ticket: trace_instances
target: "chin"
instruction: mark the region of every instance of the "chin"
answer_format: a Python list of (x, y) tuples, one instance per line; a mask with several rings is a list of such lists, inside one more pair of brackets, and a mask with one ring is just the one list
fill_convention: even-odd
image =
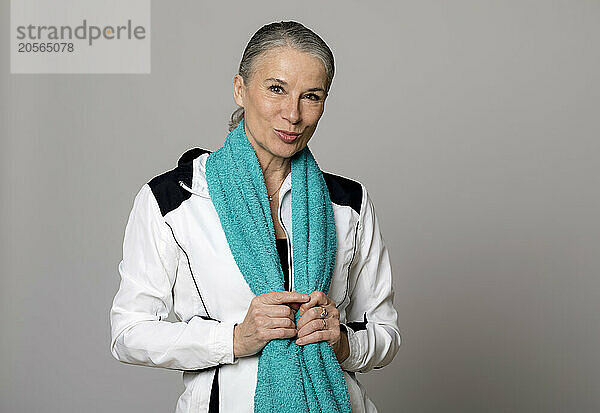
[(293, 151), (289, 151), (281, 152), (277, 154), (276, 155), (283, 158), (291, 158), (296, 152), (294, 149)]
[(297, 149), (296, 147), (285, 150), (278, 150), (272, 151), (272, 154), (279, 157), (285, 158), (289, 158), (293, 156), (297, 151)]

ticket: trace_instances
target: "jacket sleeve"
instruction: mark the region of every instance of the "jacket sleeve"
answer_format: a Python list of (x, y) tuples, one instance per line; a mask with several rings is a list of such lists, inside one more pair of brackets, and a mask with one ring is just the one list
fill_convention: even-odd
[(382, 368), (392, 361), (400, 347), (401, 338), (397, 322), (397, 313), (393, 305), (394, 292), (392, 282), (392, 271), (389, 256), (380, 230), (379, 223), (373, 204), (366, 189), (363, 184), (363, 200), (359, 219), (356, 252), (350, 268), (350, 286), (355, 281), (346, 310), (346, 318), (347, 322), (343, 324), (347, 332), (350, 354), (340, 365), (343, 370), (365, 373), (373, 369)]
[(117, 268), (121, 278), (119, 288), (114, 298), (110, 312), (111, 336), (111, 353), (118, 360), (125, 363), (178, 370), (195, 370), (228, 363), (237, 363), (233, 356), (233, 324), (195, 316), (188, 321), (172, 322), (166, 321), (173, 304), (172, 290), (175, 280), (179, 257), (179, 248), (160, 211), (157, 201), (148, 184), (144, 184), (137, 194), (126, 226), (123, 247), (123, 257)]

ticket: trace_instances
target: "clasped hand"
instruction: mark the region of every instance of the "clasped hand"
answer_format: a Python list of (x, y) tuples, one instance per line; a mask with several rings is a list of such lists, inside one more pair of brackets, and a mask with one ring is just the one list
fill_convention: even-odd
[[(260, 351), (270, 340), (278, 338), (296, 338), (296, 344), (302, 345), (325, 340), (331, 345), (339, 362), (343, 361), (348, 355), (348, 344), (346, 335), (340, 332), (339, 313), (334, 302), (321, 291), (315, 291), (309, 294), (285, 291), (277, 291), (260, 295), (253, 298), (243, 322), (234, 327), (234, 357), (242, 357), (252, 355)], [(296, 310), (300, 316), (296, 326), (295, 320), (295, 314)]]

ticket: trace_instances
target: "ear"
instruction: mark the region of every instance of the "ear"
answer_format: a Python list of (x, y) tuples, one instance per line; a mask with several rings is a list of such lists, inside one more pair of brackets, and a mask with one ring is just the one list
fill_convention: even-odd
[(236, 74), (233, 79), (233, 89), (234, 99), (237, 105), (241, 107), (243, 107), (243, 100), (245, 92), (245, 87), (243, 79), (239, 74)]

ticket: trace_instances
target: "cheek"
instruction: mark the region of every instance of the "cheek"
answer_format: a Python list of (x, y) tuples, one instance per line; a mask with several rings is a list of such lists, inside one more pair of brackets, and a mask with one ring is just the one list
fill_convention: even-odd
[(310, 129), (309, 136), (305, 136), (303, 140), (298, 142), (298, 148), (304, 148), (309, 142), (312, 138), (314, 134), (315, 128), (313, 125)]
[(279, 109), (279, 104), (276, 99), (271, 98), (264, 96), (260, 96), (252, 102), (255, 109), (262, 117), (268, 118), (278, 113)]
[(312, 123), (318, 121), (321, 116), (322, 115), (324, 110), (324, 106), (321, 104), (307, 104), (304, 108), (304, 112), (306, 119)]

